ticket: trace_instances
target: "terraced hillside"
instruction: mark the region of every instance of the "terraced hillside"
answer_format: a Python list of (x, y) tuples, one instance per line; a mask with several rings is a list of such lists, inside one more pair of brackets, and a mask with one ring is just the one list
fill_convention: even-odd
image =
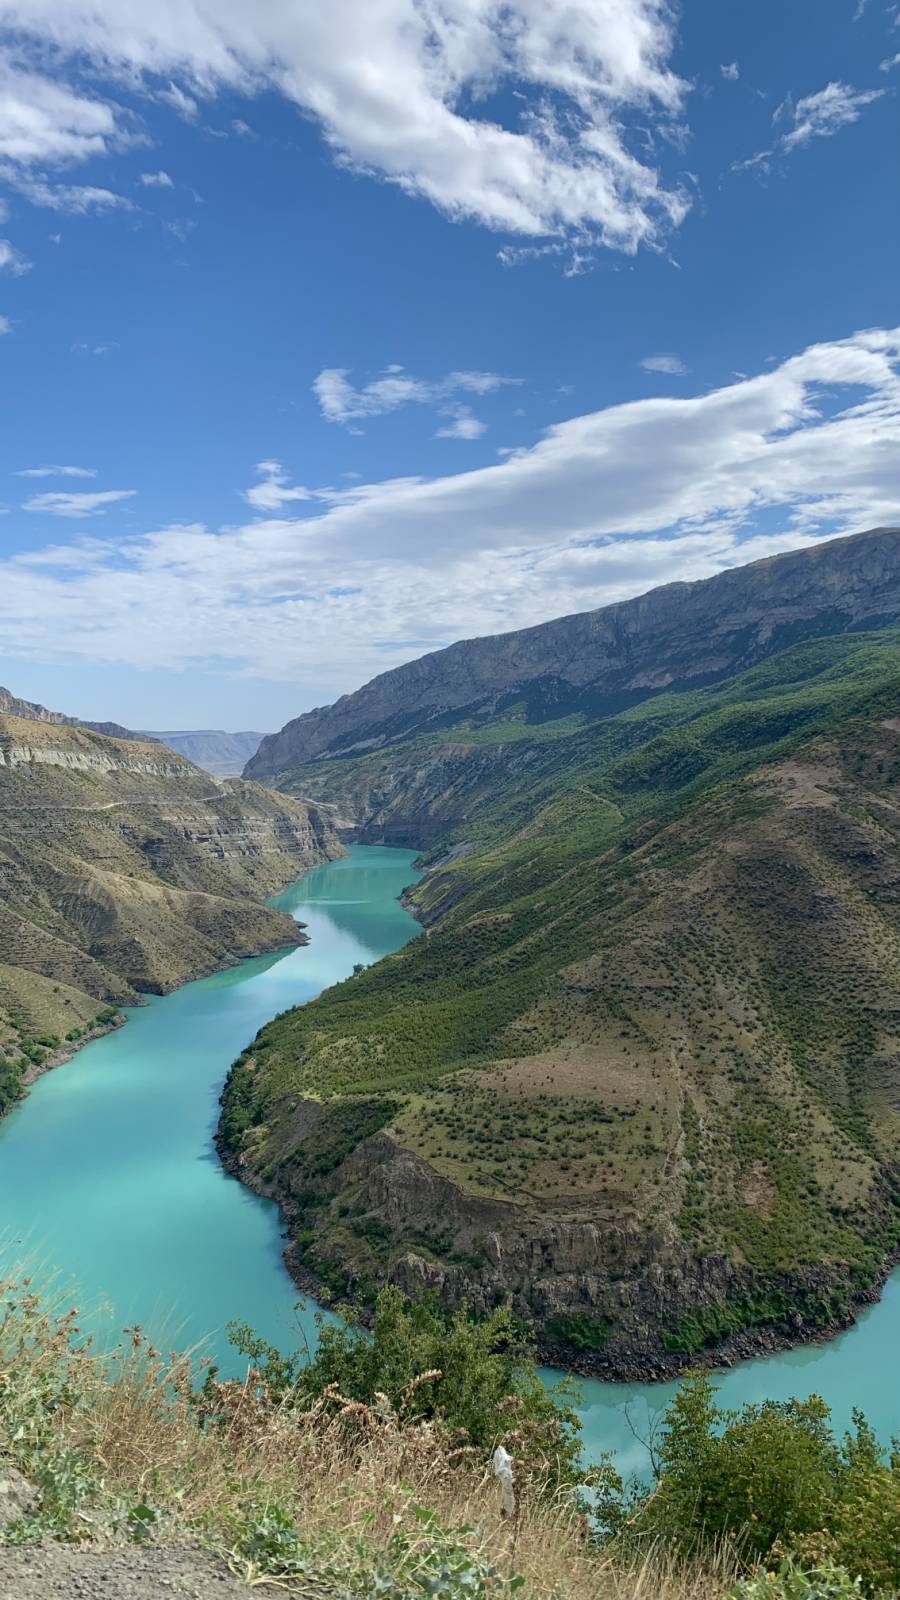
[(239, 780), (218, 781), (159, 744), (115, 739), (59, 722), (0, 715), (0, 1102), (5, 1105), (18, 1092), (22, 1071), (53, 1059), (97, 1027), (109, 1026), (117, 1007), (137, 1001), (139, 991), (158, 993), (245, 956), (298, 942), (294, 920), (265, 906), (263, 898), (315, 863), (341, 854), (341, 847), (317, 809)]
[[(840, 1326), (872, 1291), (900, 1243), (900, 804), (900, 630), (890, 627), (807, 640), (705, 688), (662, 693), (591, 723), (483, 724), (469, 742), (485, 762), (481, 780), (466, 783), (465, 816), (437, 833), (431, 869), (411, 896), (428, 932), (402, 952), (269, 1025), (231, 1072), (221, 1130), (232, 1163), (250, 1182), (277, 1195), (294, 1227), (296, 1268), (364, 1300), (385, 1277), (485, 1307), (506, 1296), (537, 1325), (547, 1352), (619, 1374), (660, 1372), (727, 1344), (738, 1353)], [(379, 751), (338, 764), (344, 795), (389, 757)], [(428, 747), (420, 733), (390, 754), (394, 772)]]

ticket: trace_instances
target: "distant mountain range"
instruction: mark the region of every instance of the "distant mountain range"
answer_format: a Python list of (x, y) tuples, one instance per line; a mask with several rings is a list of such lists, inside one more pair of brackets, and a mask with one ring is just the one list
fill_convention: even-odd
[(537, 1327), (546, 1354), (620, 1377), (672, 1373), (692, 1361), (745, 1354), (835, 1330), (874, 1294), (900, 1243), (900, 529), (878, 529), (509, 635), (462, 643), (395, 670), (264, 740), (246, 772), (318, 801), (355, 838), (427, 849), (426, 874), (409, 896), (428, 936), (267, 1026), (231, 1072), (220, 1130), (235, 1170), (278, 1199), (295, 1232), (298, 1278), (316, 1273), (338, 1293), (366, 1300), (384, 1280), (482, 1310), (506, 1298)]
[(206, 771), (218, 777), (240, 776), (244, 767), (257, 750), (263, 735), (257, 732), (242, 732), (232, 733), (220, 730), (133, 731), (117, 723), (88, 721), (50, 710), (40, 704), (17, 697), (6, 688), (0, 687), (0, 713), (49, 724), (85, 728), (113, 738), (129, 740), (150, 740), (163, 743)]
[(164, 743), (207, 771), (218, 776), (240, 776), (245, 766), (255, 754), (264, 735), (258, 732), (227, 732), (220, 730), (157, 731), (143, 735)]

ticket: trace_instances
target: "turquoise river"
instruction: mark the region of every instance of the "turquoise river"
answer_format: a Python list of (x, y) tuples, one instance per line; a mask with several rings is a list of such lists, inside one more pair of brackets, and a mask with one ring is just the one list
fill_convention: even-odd
[[(311, 943), (294, 951), (248, 961), (130, 1012), (127, 1026), (85, 1047), (69, 1064), (38, 1079), (29, 1096), (0, 1123), (0, 1216), (7, 1261), (27, 1260), (40, 1276), (51, 1273), (89, 1324), (114, 1330), (138, 1321), (163, 1347), (199, 1345), (228, 1369), (238, 1370), (224, 1331), (229, 1319), (246, 1320), (282, 1348), (292, 1348), (313, 1331), (313, 1308), (296, 1310), (297, 1294), (281, 1262), (282, 1241), (277, 1210), (222, 1173), (213, 1146), (219, 1095), (229, 1064), (265, 1021), (288, 1006), (306, 1001), (353, 970), (398, 949), (419, 930), (396, 897), (415, 876), (411, 851), (355, 846), (347, 858), (314, 870), (274, 901), (307, 925)], [(861, 1406), (886, 1439), (900, 1431), (900, 1389), (894, 1380), (900, 1337), (900, 1276), (893, 1276), (880, 1302), (850, 1331), (829, 1343), (739, 1365), (721, 1375), (722, 1400), (727, 1404), (817, 1391), (832, 1406), (838, 1426), (848, 1425), (853, 1405)], [(671, 1395), (672, 1385), (617, 1385), (581, 1380), (586, 1454), (612, 1451), (625, 1472), (644, 1468), (646, 1451), (638, 1441)]]

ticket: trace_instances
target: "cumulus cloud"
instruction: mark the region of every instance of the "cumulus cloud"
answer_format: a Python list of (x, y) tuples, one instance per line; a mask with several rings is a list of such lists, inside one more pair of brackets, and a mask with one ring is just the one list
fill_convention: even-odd
[(740, 73), (739, 65), (736, 61), (726, 64), (722, 64), (720, 68), (721, 76), (728, 81), (735, 81), (739, 79)]
[(174, 187), (174, 183), (170, 175), (165, 171), (161, 169), (156, 172), (144, 172), (139, 175), (139, 181), (142, 186), (170, 189)]
[(90, 492), (72, 491), (45, 492), (32, 497), (23, 503), (23, 510), (30, 512), (41, 512), (61, 517), (77, 519), (104, 513), (108, 507), (134, 496), (135, 489)]
[(781, 148), (788, 152), (816, 138), (833, 136), (843, 128), (857, 121), (865, 107), (882, 97), (886, 90), (859, 91), (841, 82), (832, 81), (818, 92), (802, 98), (795, 103), (783, 102), (774, 115), (778, 121), (788, 120), (791, 125), (781, 139)]
[[(834, 533), (900, 522), (900, 327), (813, 346), (759, 374), (692, 397), (658, 396), (577, 416), (548, 429), (537, 443), (478, 470), (311, 490), (300, 517), (287, 514), (283, 493), (293, 488), (277, 462), (263, 463), (260, 479), (275, 482), (275, 504), (244, 524), (215, 530), (194, 523), (121, 534), (108, 516), (104, 536), (36, 549), (23, 530), (21, 551), (0, 560), (0, 646), (7, 655), (257, 674), (294, 683), (298, 706), (353, 687), (373, 673), (455, 638), (533, 623), (552, 615), (608, 603), (675, 578), (695, 578)], [(3, 540), (7, 551), (17, 548), (14, 525)]]
[[(336, 158), (428, 201), (453, 219), (466, 217), (504, 233), (588, 238), (623, 252), (654, 245), (685, 216), (690, 201), (683, 189), (630, 147), (629, 122), (672, 129), (681, 115), (687, 87), (672, 69), (676, 10), (672, 0), (572, 0), (561, 10), (538, 0), (446, 0), (439, 6), (408, 0), (333, 0), (329, 6), (285, 5), (279, 0), (186, 0), (147, 6), (142, 0), (93, 0), (90, 6), (73, 6), (69, 0), (0, 0), (0, 25), (16, 38), (20, 57), (4, 67), (15, 96), (6, 124), (10, 156), (29, 161), (73, 160), (111, 148), (130, 133), (120, 108), (80, 89), (53, 85), (39, 68), (50, 46), (57, 61), (89, 62), (95, 74), (140, 87), (193, 121), (202, 102), (224, 92), (279, 92), (317, 122)], [(486, 101), (501, 92), (516, 110), (504, 124)], [(22, 52), (31, 46), (34, 60), (22, 65)]]
[(688, 368), (680, 357), (674, 353), (658, 353), (642, 358), (641, 365), (647, 372), (677, 376), (687, 375)]
[(13, 475), (28, 478), (62, 477), (73, 478), (91, 478), (96, 477), (96, 469), (90, 469), (75, 465), (65, 465), (48, 464), (20, 470)]
[(882, 60), (880, 64), (880, 70), (884, 72), (888, 72), (900, 65), (900, 51), (892, 57)]
[(455, 371), (438, 380), (421, 379), (408, 374), (401, 365), (392, 364), (376, 379), (358, 389), (351, 383), (348, 368), (327, 368), (319, 373), (312, 386), (325, 420), (351, 426), (360, 419), (387, 414), (410, 404), (424, 405), (451, 419), (437, 430), (436, 437), (459, 439), (475, 439), (486, 430), (486, 425), (472, 414), (470, 407), (460, 402), (459, 396), (463, 394), (485, 395), (507, 385), (522, 381), (493, 373), (474, 370)]

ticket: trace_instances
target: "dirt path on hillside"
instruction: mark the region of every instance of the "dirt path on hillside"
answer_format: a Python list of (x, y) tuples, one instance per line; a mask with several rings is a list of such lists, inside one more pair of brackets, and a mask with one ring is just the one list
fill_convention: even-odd
[(225, 1561), (194, 1546), (140, 1549), (82, 1549), (55, 1543), (31, 1546), (0, 1548), (0, 1600), (253, 1600), (254, 1596), (301, 1600), (343, 1600), (336, 1592), (300, 1579), (296, 1586), (259, 1584), (250, 1587), (230, 1571)]

